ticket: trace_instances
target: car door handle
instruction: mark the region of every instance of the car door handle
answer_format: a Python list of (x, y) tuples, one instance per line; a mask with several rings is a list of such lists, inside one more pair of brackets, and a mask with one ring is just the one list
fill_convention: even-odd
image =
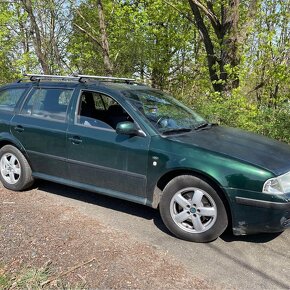
[(72, 136), (74, 137), (70, 137), (69, 140), (74, 144), (78, 144), (82, 143), (82, 139), (78, 136)]
[(18, 132), (23, 132), (24, 130), (24, 128), (20, 125), (18, 125), (14, 127), (14, 130)]

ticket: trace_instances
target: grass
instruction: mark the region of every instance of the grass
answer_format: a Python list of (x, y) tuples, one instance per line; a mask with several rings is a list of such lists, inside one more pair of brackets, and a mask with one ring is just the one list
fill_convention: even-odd
[(7, 278), (4, 274), (0, 274), (0, 289), (5, 289), (9, 288), (9, 278)]
[(5, 274), (5, 272), (1, 264), (0, 267), (0, 289), (7, 289), (9, 284), (9, 279)]
[(42, 288), (41, 284), (48, 279), (49, 275), (51, 274), (51, 270), (49, 266), (50, 265), (45, 265), (45, 266), (38, 269), (26, 268), (22, 269), (16, 276), (12, 277), (8, 276), (5, 272), (1, 266), (0, 268), (0, 289), (40, 289)]
[(24, 268), (17, 274), (12, 277), (6, 273), (0, 264), (0, 290), (8, 290), (37, 289), (86, 289), (87, 287), (86, 282), (79, 283), (75, 285), (71, 285), (70, 283), (64, 283), (61, 279), (53, 280), (52, 279), (52, 283), (45, 283), (49, 278), (55, 274), (51, 266), (51, 263), (46, 263), (44, 266), (38, 269), (32, 268)]
[(41, 269), (28, 269), (22, 272), (14, 283), (17, 283), (13, 285), (17, 288), (24, 289), (39, 289), (43, 286), (40, 285), (49, 278), (48, 277), (47, 269)]

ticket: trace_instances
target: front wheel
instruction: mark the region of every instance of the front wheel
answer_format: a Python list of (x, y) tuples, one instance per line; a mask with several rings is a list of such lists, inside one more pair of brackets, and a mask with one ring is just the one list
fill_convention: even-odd
[(182, 239), (195, 242), (208, 242), (214, 240), (222, 234), (228, 225), (228, 220), (225, 207), (221, 199), (215, 190), (210, 185), (200, 178), (188, 175), (183, 175), (175, 178), (168, 183), (163, 192), (159, 207), (161, 216), (164, 223), (173, 234)]
[(34, 180), (33, 179), (31, 169), (29, 164), (23, 154), (15, 147), (11, 145), (4, 145), (0, 150), (0, 178), (3, 185), (10, 190), (19, 191), (23, 190), (31, 186)]

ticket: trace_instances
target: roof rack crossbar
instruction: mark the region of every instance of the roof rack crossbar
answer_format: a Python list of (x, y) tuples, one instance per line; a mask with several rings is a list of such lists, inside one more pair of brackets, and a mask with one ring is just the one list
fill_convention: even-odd
[(77, 80), (81, 83), (82, 79), (93, 79), (102, 80), (115, 81), (134, 82), (135, 80), (136, 79), (128, 78), (123, 78), (107, 76), (102, 76), (86, 75), (74, 74), (71, 76), (52, 75), (40, 74), (24, 74), (24, 76), (29, 77), (31, 81), (33, 81), (38, 80), (42, 78), (47, 79), (47, 78), (58, 79)]
[(103, 80), (101, 79), (106, 80), (112, 80), (129, 81), (135, 81), (135, 79), (129, 78), (112, 77), (110, 76), (100, 76), (88, 75), (74, 74), (73, 76), (81, 78), (98, 79)]

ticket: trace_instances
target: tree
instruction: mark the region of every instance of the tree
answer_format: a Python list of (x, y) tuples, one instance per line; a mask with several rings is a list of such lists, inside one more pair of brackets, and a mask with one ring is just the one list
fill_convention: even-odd
[[(110, 54), (109, 43), (107, 32), (107, 26), (105, 20), (105, 15), (102, 2), (101, 0), (97, 0), (96, 3), (92, 2), (91, 4), (89, 1), (88, 5), (92, 9), (97, 8), (98, 16), (98, 25), (99, 29), (98, 33), (94, 27), (84, 15), (84, 13), (81, 11), (83, 7), (85, 11), (88, 10), (85, 3), (76, 9), (76, 13), (75, 17), (73, 21), (74, 26), (81, 32), (85, 34), (87, 38), (88, 38), (92, 41), (97, 45), (97, 49), (101, 50), (103, 62), (105, 70), (106, 75), (112, 76), (114, 68), (110, 58)], [(88, 14), (86, 13), (85, 15), (90, 15), (90, 13)]]
[(70, 7), (66, 0), (57, 1), (53, 0), (36, 1), (26, 0), (22, 0), (13, 4), (10, 9), (16, 13), (18, 17), (18, 24), (15, 28), (21, 37), (22, 47), (18, 48), (25, 54), (36, 55), (41, 68), (42, 72), (46, 74), (61, 72), (64, 67), (69, 68), (66, 59), (66, 54), (67, 36), (70, 32)]
[[(240, 0), (224, 0), (214, 1), (188, 0), (191, 9), (195, 20), (195, 24), (199, 31), (203, 41), (207, 56), (208, 69), (211, 82), (215, 91), (228, 94), (234, 89), (238, 87), (240, 81), (238, 67), (241, 62), (241, 45), (245, 42), (247, 34), (246, 31), (253, 21), (258, 7), (258, 0), (252, 0), (240, 2)], [(241, 13), (247, 10), (248, 11), (242, 20)]]
[(272, 107), (276, 107), (283, 106), (290, 96), (290, 71), (289, 67), (290, 63), (290, 25), (289, 21), (290, 9), (290, 1), (274, 1), (266, 0), (257, 14), (255, 22), (255, 30), (252, 31), (249, 38), (250, 45), (246, 47), (247, 61), (251, 73), (250, 78), (247, 78), (247, 83), (253, 86), (247, 91), (251, 96), (256, 97), (259, 107), (265, 106)]
[(16, 72), (16, 68), (14, 68), (12, 58), (12, 51), (15, 44), (15, 39), (11, 37), (11, 32), (10, 27), (13, 27), (15, 25), (13, 17), (13, 13), (10, 11), (8, 3), (3, 3), (0, 7), (0, 28), (1, 26), (0, 35), (0, 68), (1, 66), (0, 73), (0, 83), (5, 83), (16, 77), (17, 73)]
[(33, 12), (32, 4), (30, 0), (21, 0), (23, 6), (29, 17), (31, 26), (30, 35), (32, 38), (35, 51), (39, 61), (43, 70), (44, 74), (48, 74), (51, 72), (50, 71), (47, 58), (44, 51), (43, 50), (42, 38), (41, 36), (40, 29), (37, 23), (36, 18)]
[[(81, 71), (86, 71), (87, 73), (108, 74), (108, 70), (104, 57), (109, 53), (103, 53), (102, 38), (110, 44), (109, 60), (114, 68), (114, 74), (122, 76), (137, 77), (157, 88), (170, 88), (175, 89), (175, 85), (181, 80), (185, 88), (185, 80), (194, 79), (193, 75), (197, 74), (197, 70), (194, 66), (200, 45), (196, 37), (196, 30), (192, 23), (188, 22), (186, 18), (180, 16), (177, 11), (168, 9), (161, 0), (149, 1), (115, 0), (117, 1), (102, 1), (106, 35), (104, 36), (99, 10), (94, 1), (85, 1), (75, 10), (74, 23), (75, 29), (70, 41), (71, 62)], [(188, 4), (182, 4), (183, 8)], [(180, 71), (184, 72), (181, 77)]]

